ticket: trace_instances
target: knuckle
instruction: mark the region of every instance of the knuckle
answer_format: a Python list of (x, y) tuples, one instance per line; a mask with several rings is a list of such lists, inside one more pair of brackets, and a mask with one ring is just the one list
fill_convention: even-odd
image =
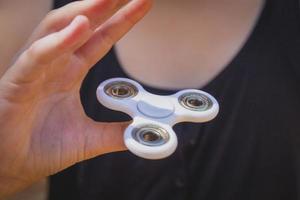
[(37, 41), (36, 41), (34, 42), (33, 42), (31, 46), (26, 50), (26, 54), (32, 58), (34, 58), (38, 57), (39, 49), (38, 45), (39, 46)]
[(136, 21), (131, 15), (127, 14), (126, 14), (122, 16), (123, 20), (121, 20), (125, 22), (123, 23), (126, 23), (128, 27), (132, 27), (133, 25), (137, 23), (137, 19)]
[(113, 36), (110, 32), (103, 30), (101, 30), (97, 35), (98, 40), (100, 41), (101, 47), (102, 48), (104, 49), (111, 48), (114, 44), (116, 42)]
[(45, 18), (46, 21), (52, 21), (55, 17), (57, 15), (58, 9), (54, 9), (49, 12), (48, 13)]
[(107, 34), (103, 33), (101, 37), (101, 39), (103, 47), (110, 48), (115, 42), (113, 38), (110, 34)]
[(26, 58), (31, 60), (32, 62), (42, 64), (46, 63), (46, 60), (44, 55), (43, 57), (42, 50), (40, 48), (39, 42), (37, 41), (35, 41), (24, 53)]

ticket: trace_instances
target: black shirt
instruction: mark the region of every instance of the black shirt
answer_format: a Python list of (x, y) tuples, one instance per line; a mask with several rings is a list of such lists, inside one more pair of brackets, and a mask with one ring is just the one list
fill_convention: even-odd
[[(210, 122), (201, 124), (191, 123), (183, 123), (176, 125), (174, 129), (178, 136), (179, 145), (175, 153), (167, 159), (159, 160), (147, 160), (134, 156), (129, 152), (113, 153), (95, 158), (78, 164), (52, 177), (50, 187), (50, 200), (64, 200), (68, 199), (77, 200), (123, 199), (134, 200), (188, 200), (248, 200), (300, 200), (300, 69), (300, 13), (298, 0), (267, 0), (265, 7), (254, 29), (243, 47), (238, 54), (221, 73), (201, 89), (212, 94), (220, 102), (220, 112), (216, 119)], [(122, 121), (130, 119), (127, 115), (107, 109), (100, 105), (96, 99), (95, 92), (99, 83), (111, 77), (128, 77), (119, 64), (113, 48), (89, 73), (84, 81), (81, 92), (82, 100), (86, 113), (92, 118), (98, 121)], [(158, 94), (171, 94), (177, 91), (160, 90), (143, 85), (148, 91)], [(62, 2), (57, 1), (56, 5), (60, 6)]]

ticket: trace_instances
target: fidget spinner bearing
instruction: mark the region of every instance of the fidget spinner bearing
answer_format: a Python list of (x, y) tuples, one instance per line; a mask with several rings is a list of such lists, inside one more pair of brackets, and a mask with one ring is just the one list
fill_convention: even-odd
[(175, 150), (177, 146), (177, 137), (172, 127), (177, 123), (182, 122), (206, 122), (211, 120), (218, 114), (219, 106), (215, 98), (209, 94), (200, 90), (192, 89), (188, 89), (182, 90), (172, 95), (166, 96), (155, 95), (148, 92), (137, 82), (126, 78), (113, 78), (105, 81), (100, 84), (97, 89), (97, 97), (100, 103), (110, 109), (123, 112), (131, 116), (134, 121), (126, 128), (124, 135), (125, 144), (130, 151), (136, 155), (148, 159), (162, 159), (172, 154)]

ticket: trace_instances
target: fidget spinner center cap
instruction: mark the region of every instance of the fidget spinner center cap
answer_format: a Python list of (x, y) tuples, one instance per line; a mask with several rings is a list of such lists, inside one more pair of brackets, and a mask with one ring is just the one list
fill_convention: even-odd
[(138, 102), (137, 107), (140, 113), (141, 113), (146, 116), (153, 118), (165, 118), (173, 114), (174, 112), (174, 105), (170, 102), (164, 98), (158, 98), (150, 97), (152, 98), (147, 98), (147, 100), (142, 100)]

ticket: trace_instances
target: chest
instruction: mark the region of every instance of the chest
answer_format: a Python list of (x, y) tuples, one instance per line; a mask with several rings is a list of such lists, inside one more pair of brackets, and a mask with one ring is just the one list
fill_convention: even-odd
[(169, 88), (173, 89), (182, 88), (200, 88), (209, 82), (221, 72), (239, 52), (251, 35), (259, 19), (264, 6), (264, 0), (244, 1), (227, 0), (222, 2), (212, 1), (188, 1), (184, 3), (175, 0), (171, 6), (168, 2), (157, 3), (146, 17), (127, 35), (117, 44), (116, 48), (118, 57), (123, 68), (130, 76), (148, 85), (161, 88)]

